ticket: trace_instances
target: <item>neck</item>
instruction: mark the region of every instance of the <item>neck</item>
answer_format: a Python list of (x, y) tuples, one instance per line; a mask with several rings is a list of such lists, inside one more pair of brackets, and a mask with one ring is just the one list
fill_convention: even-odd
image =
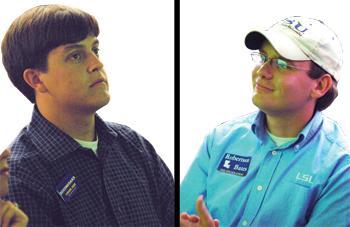
[(301, 112), (290, 114), (291, 113), (287, 113), (276, 115), (272, 115), (266, 114), (266, 118), (267, 128), (269, 132), (276, 136), (281, 137), (290, 137), (288, 138), (296, 137), (302, 130), (307, 124), (313, 116), (313, 111), (304, 112), (300, 111)]
[(73, 108), (70, 108), (70, 111), (63, 108), (57, 108), (49, 106), (43, 106), (38, 103), (37, 105), (40, 112), (44, 117), (58, 128), (67, 134), (71, 137), (76, 139), (88, 141), (95, 141), (95, 113), (88, 113), (88, 114)]

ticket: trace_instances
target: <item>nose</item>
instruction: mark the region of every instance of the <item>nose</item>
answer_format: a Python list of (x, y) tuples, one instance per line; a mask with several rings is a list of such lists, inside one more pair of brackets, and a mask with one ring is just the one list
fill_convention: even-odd
[(99, 58), (96, 54), (92, 52), (90, 55), (89, 60), (89, 62), (88, 69), (87, 69), (89, 73), (100, 71), (102, 69), (104, 65), (103, 64)]
[(265, 62), (257, 68), (256, 73), (259, 77), (267, 79), (272, 79), (273, 75), (272, 74), (272, 68), (270, 62), (271, 61), (267, 61)]

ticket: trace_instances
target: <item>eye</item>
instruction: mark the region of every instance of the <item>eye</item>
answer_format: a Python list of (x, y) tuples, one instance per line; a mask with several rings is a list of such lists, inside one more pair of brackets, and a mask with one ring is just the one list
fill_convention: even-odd
[(92, 51), (97, 55), (95, 56), (99, 56), (99, 51), (101, 50), (97, 47), (93, 47)]
[(266, 62), (268, 58), (266, 58), (268, 57), (262, 54), (260, 54), (261, 62), (264, 63)]
[(70, 55), (69, 55), (68, 59), (72, 61), (79, 62), (81, 61), (83, 57), (81, 53), (79, 52), (75, 52), (73, 53)]
[(279, 69), (284, 70), (288, 68), (288, 66), (287, 62), (281, 59), (276, 59), (276, 63), (279, 68)]

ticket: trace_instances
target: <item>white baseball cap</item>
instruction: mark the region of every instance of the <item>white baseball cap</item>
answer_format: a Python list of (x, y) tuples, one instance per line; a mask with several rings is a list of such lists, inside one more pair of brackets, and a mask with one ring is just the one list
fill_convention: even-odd
[(260, 29), (254, 30), (248, 33), (245, 38), (245, 45), (252, 50), (256, 50), (260, 48), (264, 40), (268, 40), (281, 56), (290, 60), (311, 60), (333, 76), (336, 81), (338, 81), (343, 60), (342, 57), (342, 46), (336, 34), (326, 25), (321, 21), (316, 19), (294, 16), (282, 20), (276, 23), (266, 30)]

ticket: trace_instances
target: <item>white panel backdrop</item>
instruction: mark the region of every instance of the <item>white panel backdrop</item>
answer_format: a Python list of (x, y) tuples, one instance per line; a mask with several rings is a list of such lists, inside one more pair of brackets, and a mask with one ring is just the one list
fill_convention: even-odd
[(349, 107), (350, 87), (350, 36), (349, 27), (350, 15), (346, 1), (336, 0), (331, 1), (311, 0), (300, 0), (288, 1), (266, 0), (262, 1), (252, 0), (241, 1), (225, 0), (186, 0), (181, 2), (180, 10), (181, 40), (180, 53), (181, 51), (180, 70), (181, 75), (180, 90), (181, 110), (180, 137), (181, 142), (180, 149), (180, 179), (182, 180), (197, 152), (206, 134), (214, 127), (223, 122), (256, 110), (255, 106), (251, 102), (252, 87), (250, 82), (252, 66), (249, 53), (244, 44), (244, 37), (250, 29), (259, 26), (267, 27), (279, 20), (289, 16), (301, 15), (321, 19), (335, 31), (343, 44), (344, 54), (344, 64), (343, 73), (338, 86), (339, 90), (339, 96), (329, 109), (323, 112), (333, 119), (339, 122), (346, 134), (350, 135)]
[[(105, 120), (126, 124), (144, 136), (151, 142), (170, 169), (174, 174), (174, 89), (174, 74), (174, 9), (172, 1), (156, 0), (130, 0), (126, 1), (118, 0), (92, 0), (88, 1), (66, 0), (57, 1), (47, 0), (13, 0), (4, 2), (0, 8), (0, 36), (1, 40), (10, 24), (14, 19), (26, 10), (40, 4), (57, 3), (80, 8), (90, 13), (96, 17), (99, 23), (101, 32), (99, 37), (102, 60), (105, 66), (109, 78), (111, 97), (110, 103), (98, 112)], [(1, 106), (0, 129), (0, 147), (1, 151), (8, 146), (22, 128), (30, 119), (33, 105), (12, 86), (2, 64), (0, 64), (0, 100)]]

